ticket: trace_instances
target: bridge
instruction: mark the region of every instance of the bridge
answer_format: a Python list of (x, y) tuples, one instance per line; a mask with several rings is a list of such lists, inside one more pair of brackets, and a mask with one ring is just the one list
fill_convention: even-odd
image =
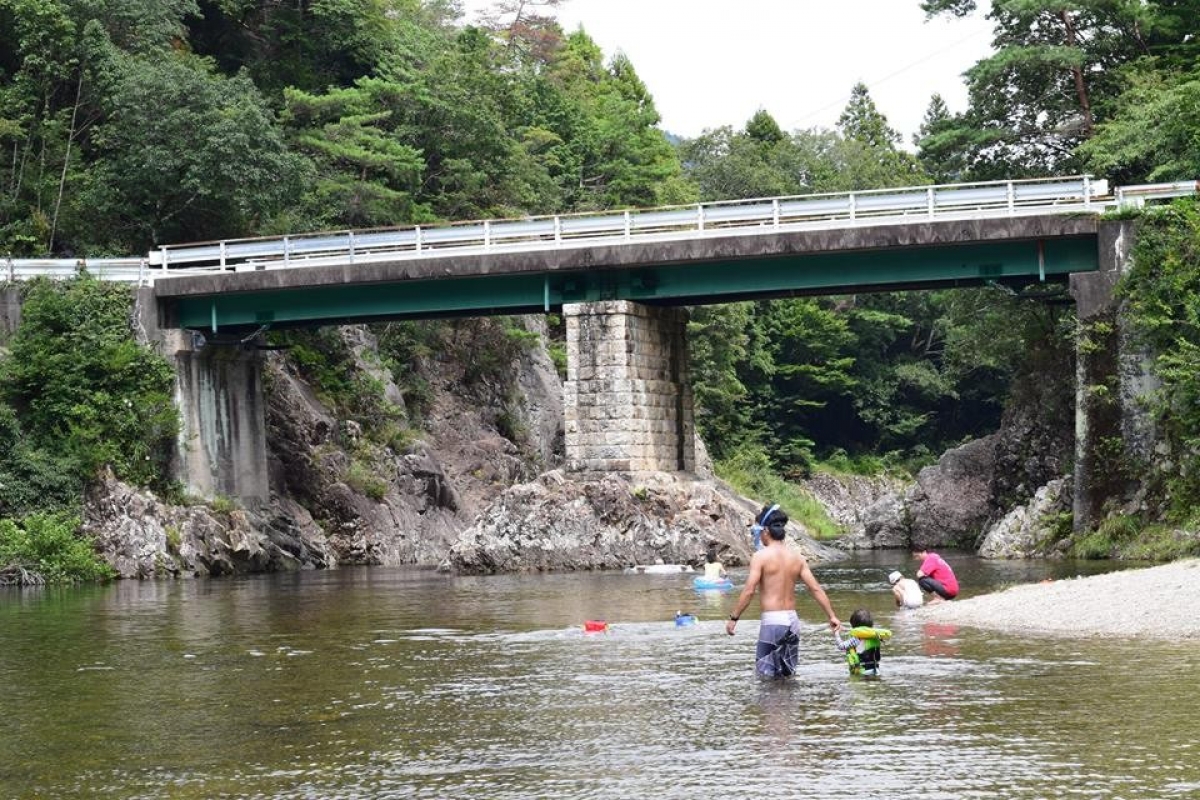
[(1106, 181), (1078, 177), (943, 185), (700, 204), (693, 206), (488, 221), (382, 230), (346, 231), (165, 246), (136, 259), (6, 260), (9, 281), (40, 275), (70, 275), (82, 267), (100, 278), (153, 285), (169, 325), (209, 332), (412, 317), (560, 311), (567, 304), (625, 299), (650, 305), (686, 305), (794, 295), (1065, 279), (1066, 275), (1097, 270), (1096, 221), (1104, 212), (1153, 199), (1194, 193), (1195, 182), (1122, 187), (1110, 193)]
[[(693, 470), (695, 446), (683, 306), (748, 299), (1000, 283), (1069, 282), (1083, 319), (1113, 312), (1111, 288), (1126, 265), (1132, 226), (1103, 218), (1109, 212), (1197, 192), (1197, 181), (1114, 188), (1087, 175), (1031, 180), (939, 185), (578, 214), (170, 245), (130, 259), (0, 261), (10, 282), (40, 275), (63, 277), (79, 272), (141, 285), (155, 311), (145, 323), (175, 353), (185, 416), (179, 475), (194, 492), (264, 499), (267, 495), (260, 365), (257, 352), (231, 347), (214, 359), (212, 344), (247, 343), (265, 329), (393, 319), (562, 311), (567, 321), (566, 443), (569, 466), (582, 471)], [(1095, 415), (1081, 397), (1076, 481), (1079, 486), (1101, 432), (1086, 422)], [(1128, 409), (1138, 388), (1124, 371), (1120, 379), (1129, 385)], [(1080, 362), (1099, 357), (1080, 352)]]

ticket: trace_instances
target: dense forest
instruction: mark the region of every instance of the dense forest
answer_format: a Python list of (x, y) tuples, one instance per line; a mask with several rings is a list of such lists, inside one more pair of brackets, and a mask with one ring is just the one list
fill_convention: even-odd
[[(1197, 178), (1200, 167), (1200, 0), (992, 0), (993, 53), (968, 71), (969, 107), (956, 114), (935, 94), (913, 143), (902, 142), (860, 83), (834, 129), (784, 130), (764, 108), (738, 129), (722, 126), (683, 140), (662, 129), (652, 95), (627, 57), (605, 55), (584, 30), (564, 31), (552, 16), (560, 0), (499, 0), (485, 22), (468, 25), (452, 0), (0, 0), (0, 251), (14, 257), (127, 255), (172, 242), (949, 182), (1089, 172), (1118, 184)], [(995, 429), (1012, 386), (1070, 356), (1075, 320), (1059, 286), (1021, 292), (999, 288), (797, 299), (694, 308), (690, 332), (699, 427), (720, 472), (748, 485), (777, 475), (789, 480), (829, 465), (847, 470), (911, 469), (935, 458), (947, 447)], [(0, 505), (10, 541), (39, 525), (62, 529), (97, 464), (110, 464), (123, 479), (169, 491), (160, 456), (174, 432), (167, 367), (106, 331), (123, 323), (117, 290), (85, 283), (71, 287), (32, 286), (24, 326), (0, 364)], [(1127, 296), (1157, 352), (1164, 389), (1157, 401), (1182, 462), (1159, 488), (1183, 518), (1198, 495), (1200, 358), (1197, 213), (1184, 203), (1152, 219)], [(385, 325), (382, 335), (408, 353), (454, 321)], [(919, 4), (929, 16), (971, 14), (975, 0), (929, 0)], [(71, 303), (86, 303), (96, 324), (75, 330)], [(398, 357), (392, 365), (401, 384), (412, 377)]]

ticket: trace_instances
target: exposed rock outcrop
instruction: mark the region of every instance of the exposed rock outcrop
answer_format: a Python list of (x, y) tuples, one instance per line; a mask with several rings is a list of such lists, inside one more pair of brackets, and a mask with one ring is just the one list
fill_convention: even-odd
[(887, 475), (872, 476), (816, 474), (802, 482), (802, 486), (820, 503), (832, 520), (848, 533), (861, 532), (866, 522), (865, 511), (884, 498), (901, 494), (911, 482)]
[(937, 463), (920, 471), (915, 482), (902, 493), (882, 498), (864, 512), (862, 532), (849, 537), (843, 544), (848, 547), (885, 548), (954, 546), (972, 548), (986, 526), (993, 511), (991, 489), (995, 466), (996, 435), (976, 440), (946, 452)]
[[(1056, 362), (1046, 370), (1052, 377), (1022, 379), (1015, 388), (1015, 400), (1004, 413), (999, 431), (946, 452), (937, 463), (920, 471), (914, 484), (893, 495), (882, 497), (862, 512), (862, 525), (841, 542), (841, 547), (856, 548), (954, 547), (977, 550), (990, 528), (1015, 508), (1035, 517), (1053, 515), (1065, 488), (1042, 491), (1043, 487), (1062, 478), (1069, 465), (1073, 447), (1073, 373), (1068, 362)], [(1012, 547), (997, 545), (998, 551), (1033, 554), (1026, 536), (1038, 539), (1038, 532), (1008, 533), (1010, 526), (1038, 525), (1035, 519), (1022, 520), (1020, 515), (1006, 523), (1000, 540), (1015, 539)], [(1029, 508), (1025, 508), (1036, 496), (1043, 498)], [(1061, 353), (1040, 356), (1062, 358)]]
[[(507, 371), (518, 390), (512, 393), (495, 386), (468, 388), (458, 359), (431, 359), (422, 374), (434, 398), (419, 437), (400, 451), (369, 441), (357, 423), (337, 420), (284, 357), (274, 357), (269, 364), (268, 443), (271, 453), (272, 496), (291, 497), (310, 510), (325, 530), (339, 564), (437, 565), (483, 506), (511, 484), (533, 478), (544, 464), (561, 459), (562, 433), (561, 384), (543, 348), (521, 351)], [(354, 354), (357, 369), (370, 376), (393, 406), (404, 408), (405, 397), (388, 372), (376, 366), (374, 337), (364, 328), (344, 328), (340, 332)], [(455, 333), (461, 347), (471, 351), (474, 337), (489, 335), (484, 321), (464, 321)], [(510, 414), (507, 424), (520, 432), (519, 444), (498, 431), (497, 413)]]
[[(661, 561), (668, 563), (699, 563), (710, 540), (724, 545), (722, 560), (731, 565), (747, 563), (752, 551), (746, 524), (758, 510), (726, 490), (719, 482), (697, 481), (690, 477), (657, 472), (631, 477), (615, 473), (584, 482), (572, 481), (556, 470), (505, 491), (457, 541), (442, 567), (467, 573), (618, 568)], [(811, 540), (793, 523), (788, 537), (813, 563), (844, 558), (844, 553)]]
[[(987, 531), (979, 548), (979, 555), (985, 558), (1008, 559), (1047, 555), (1056, 552), (1060, 539), (1061, 527), (1058, 523), (1058, 515), (1071, 511), (1070, 477), (1051, 481), (1036, 492), (1035, 496), (1028, 504), (1019, 506), (1013, 509)], [(1062, 544), (1070, 540), (1062, 537)]]
[(85, 504), (84, 532), (95, 539), (99, 553), (124, 579), (178, 576), (213, 576), (253, 572), (268, 572), (330, 567), (336, 564), (324, 535), (301, 506), (285, 501), (264, 515), (239, 509), (219, 512), (207, 506), (181, 506), (162, 503), (147, 491), (137, 490), (117, 480), (108, 472), (93, 486)]

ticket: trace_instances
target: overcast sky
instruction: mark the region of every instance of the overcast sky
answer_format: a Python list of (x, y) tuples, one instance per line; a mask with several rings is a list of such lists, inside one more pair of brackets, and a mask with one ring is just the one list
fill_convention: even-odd
[[(768, 110), (785, 130), (834, 126), (856, 82), (865, 82), (877, 106), (909, 147), (934, 91), (940, 94), (954, 113), (965, 109), (966, 93), (961, 74), (990, 51), (991, 27), (981, 14), (962, 19), (940, 17), (926, 22), (918, 0), (566, 0), (556, 15), (569, 32), (581, 25), (609, 57), (623, 50), (654, 97), (665, 130), (687, 137), (726, 124), (739, 128), (760, 108)], [(463, 0), (468, 20), (491, 0)]]

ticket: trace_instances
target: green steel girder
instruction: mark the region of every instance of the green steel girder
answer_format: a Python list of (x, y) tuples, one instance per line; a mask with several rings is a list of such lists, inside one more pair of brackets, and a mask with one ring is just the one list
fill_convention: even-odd
[(312, 325), (388, 319), (558, 311), (563, 304), (622, 299), (662, 305), (679, 305), (794, 294), (838, 294), (847, 292), (1057, 279), (1071, 273), (1096, 271), (1099, 266), (1097, 238), (1092, 235), (1037, 240), (1024, 240), (768, 257), (741, 260), (649, 265), (633, 268), (599, 268), (589, 271), (495, 274), (369, 284), (349, 284), (182, 297), (175, 300), (175, 320), (180, 327), (214, 331), (255, 327)]

